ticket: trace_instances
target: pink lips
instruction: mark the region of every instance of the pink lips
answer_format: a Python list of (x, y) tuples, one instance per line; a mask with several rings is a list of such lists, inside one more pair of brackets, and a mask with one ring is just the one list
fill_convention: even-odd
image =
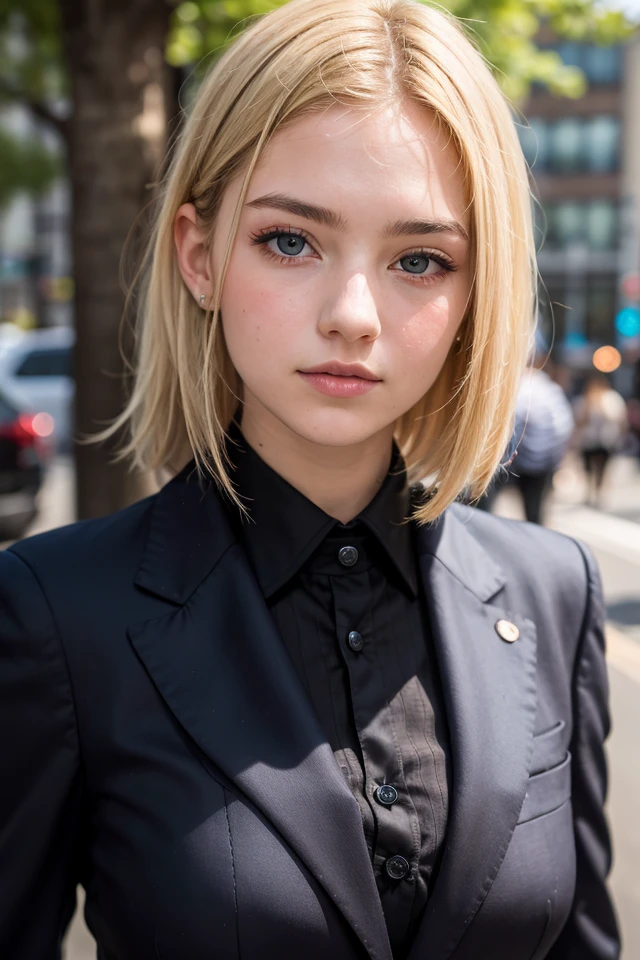
[(329, 396), (346, 398), (363, 394), (368, 392), (380, 382), (357, 377), (344, 377), (321, 373), (299, 373), (312, 386), (320, 392)]
[(320, 367), (298, 372), (310, 385), (319, 392), (332, 397), (347, 398), (361, 395), (370, 391), (381, 381), (362, 364), (345, 364), (333, 361)]

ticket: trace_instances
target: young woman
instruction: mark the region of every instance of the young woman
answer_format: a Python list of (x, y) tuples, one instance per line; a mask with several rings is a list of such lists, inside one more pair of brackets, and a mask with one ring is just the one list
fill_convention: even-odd
[(628, 430), (628, 420), (626, 404), (621, 395), (613, 389), (604, 375), (595, 373), (588, 378), (582, 394), (576, 399), (574, 406), (576, 428), (574, 438), (574, 443), (582, 458), (586, 476), (586, 503), (597, 507), (602, 505), (602, 495), (606, 472), (612, 456), (620, 450)]
[(465, 488), (478, 497), (486, 487), (510, 438), (518, 382), (531, 344), (535, 274), (527, 174), (509, 109), (480, 56), (448, 16), (413, 0), (296, 0), (252, 25), (220, 60), (201, 87), (166, 180), (142, 286), (138, 381), (126, 414), (136, 463), (174, 474), (159, 493), (115, 515), (18, 543), (0, 557), (0, 706), (3, 780), (0, 837), (0, 955), (8, 960), (54, 959), (74, 905), (77, 882), (86, 889), (86, 916), (103, 960), (248, 960), (270, 958), (317, 960), (613, 960), (620, 947), (605, 883), (611, 853), (602, 808), (606, 787), (602, 745), (608, 726), (601, 591), (594, 561), (581, 545), (537, 527), (499, 520), (453, 502)]

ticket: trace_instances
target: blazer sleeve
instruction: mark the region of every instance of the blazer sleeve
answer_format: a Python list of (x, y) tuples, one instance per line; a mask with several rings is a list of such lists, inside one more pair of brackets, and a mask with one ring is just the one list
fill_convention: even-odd
[(603, 744), (609, 732), (608, 687), (604, 632), (605, 611), (600, 574), (596, 562), (588, 548), (578, 542), (586, 564), (588, 583), (588, 596), (580, 645), (573, 678), (574, 730), (570, 748), (572, 753), (572, 800), (577, 861), (576, 891), (570, 916), (558, 939), (548, 955), (547, 960), (616, 960), (620, 955), (620, 940), (614, 909), (605, 883), (611, 864), (611, 844), (603, 807), (607, 791), (607, 773)]
[(9, 549), (0, 554), (0, 957), (12, 960), (59, 960), (63, 936), (74, 909), (78, 874), (78, 835), (83, 791), (73, 697), (66, 662), (52, 614), (39, 583), (27, 564)]

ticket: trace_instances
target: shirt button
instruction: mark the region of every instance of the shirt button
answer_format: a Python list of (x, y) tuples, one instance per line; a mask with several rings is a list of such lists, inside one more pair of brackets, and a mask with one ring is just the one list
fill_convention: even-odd
[(348, 635), (347, 641), (349, 646), (351, 650), (355, 652), (359, 652), (363, 649), (364, 645), (364, 641), (360, 633), (356, 631), (351, 631)]
[(406, 877), (410, 870), (410, 865), (406, 859), (400, 855), (395, 855), (386, 860), (385, 869), (389, 877), (395, 880), (400, 880)]
[(341, 564), (346, 567), (351, 567), (358, 561), (358, 552), (356, 548), (352, 546), (342, 546), (338, 552), (338, 559)]
[(398, 792), (394, 786), (390, 784), (383, 784), (385, 785), (378, 786), (374, 793), (375, 799), (380, 803), (387, 806), (393, 805), (398, 800)]

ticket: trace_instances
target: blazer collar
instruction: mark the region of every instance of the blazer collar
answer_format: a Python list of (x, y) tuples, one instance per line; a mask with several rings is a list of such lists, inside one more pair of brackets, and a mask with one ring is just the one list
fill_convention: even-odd
[(134, 581), (136, 585), (162, 598), (183, 605), (217, 564), (226, 551), (236, 542), (236, 538), (224, 515), (221, 493), (217, 494), (212, 481), (199, 478), (192, 459), (181, 472), (160, 490), (155, 499), (151, 514), (149, 530), (141, 561)]
[[(135, 584), (165, 599), (183, 604), (217, 564), (223, 554), (236, 540), (236, 534), (226, 518), (222, 500), (223, 494), (217, 492), (212, 481), (199, 479), (192, 461), (157, 494), (151, 517), (149, 533)], [(421, 529), (418, 536), (418, 553), (434, 556), (462, 584), (483, 601), (488, 600), (502, 588), (506, 580), (504, 570), (485, 550), (468, 529), (468, 511), (454, 504), (433, 524)], [(412, 565), (404, 555), (405, 543), (401, 546), (393, 534), (386, 544), (402, 571), (409, 577)], [(381, 521), (375, 498), (368, 513), (371, 529), (378, 534)]]
[(454, 503), (434, 522), (428, 526), (421, 528), (418, 534), (418, 557), (433, 557), (462, 585), (483, 602), (488, 601), (502, 589), (506, 582), (506, 575), (501, 565), (487, 552), (473, 533), (471, 527), (475, 514), (472, 509)]
[(327, 892), (373, 960), (392, 960), (386, 928), (366, 845), (359, 808), (344, 779), (276, 628), (244, 551), (231, 530), (221, 498), (212, 487), (203, 495), (197, 485), (176, 478), (157, 495), (144, 555), (135, 581), (138, 586), (176, 604), (166, 615), (129, 625), (128, 636), (156, 687), (183, 729), (199, 747), (213, 776), (226, 776), (267, 818)]
[(373, 534), (408, 589), (415, 596), (418, 588), (416, 567), (412, 544), (411, 527), (403, 522), (410, 512), (410, 498), (404, 461), (395, 443), (390, 468), (375, 496), (356, 518), (344, 525), (323, 510), (290, 484), (264, 461), (245, 439), (238, 424), (234, 421), (229, 430), (228, 452), (232, 468), (231, 476), (238, 493), (247, 506), (251, 520), (237, 518), (241, 535), (264, 596), (268, 598), (278, 590), (300, 569), (331, 531), (347, 531), (360, 522)]
[[(490, 889), (505, 856), (525, 797), (533, 746), (533, 733), (537, 704), (537, 635), (534, 623), (504, 604), (505, 573), (472, 532), (479, 517), (475, 510), (453, 504), (430, 531), (424, 531), (419, 548), (422, 580), (428, 601), (435, 649), (441, 677), (453, 759), (453, 785), (446, 845), (438, 876), (408, 960), (446, 960), (453, 957), (463, 936), (473, 940), (473, 920)], [(520, 634), (517, 642), (507, 643), (497, 634), (496, 623), (504, 618), (517, 624)]]
[[(335, 902), (373, 960), (392, 960), (386, 929), (364, 838), (359, 812), (278, 634), (250, 565), (227, 520), (227, 512), (216, 489), (187, 481), (183, 472), (157, 495), (144, 554), (135, 580), (138, 586), (175, 604), (165, 616), (130, 625), (129, 637), (162, 697), (211, 764), (229, 778), (274, 825)], [(474, 511), (454, 504), (435, 524), (420, 529), (417, 540), (420, 575), (431, 619), (453, 752), (453, 783), (446, 851), (409, 959), (449, 960), (473, 919), (502, 862), (525, 796), (536, 706), (536, 636), (534, 624), (497, 602), (506, 576), (472, 532)], [(521, 639), (506, 644), (494, 630), (497, 619), (516, 621)]]

